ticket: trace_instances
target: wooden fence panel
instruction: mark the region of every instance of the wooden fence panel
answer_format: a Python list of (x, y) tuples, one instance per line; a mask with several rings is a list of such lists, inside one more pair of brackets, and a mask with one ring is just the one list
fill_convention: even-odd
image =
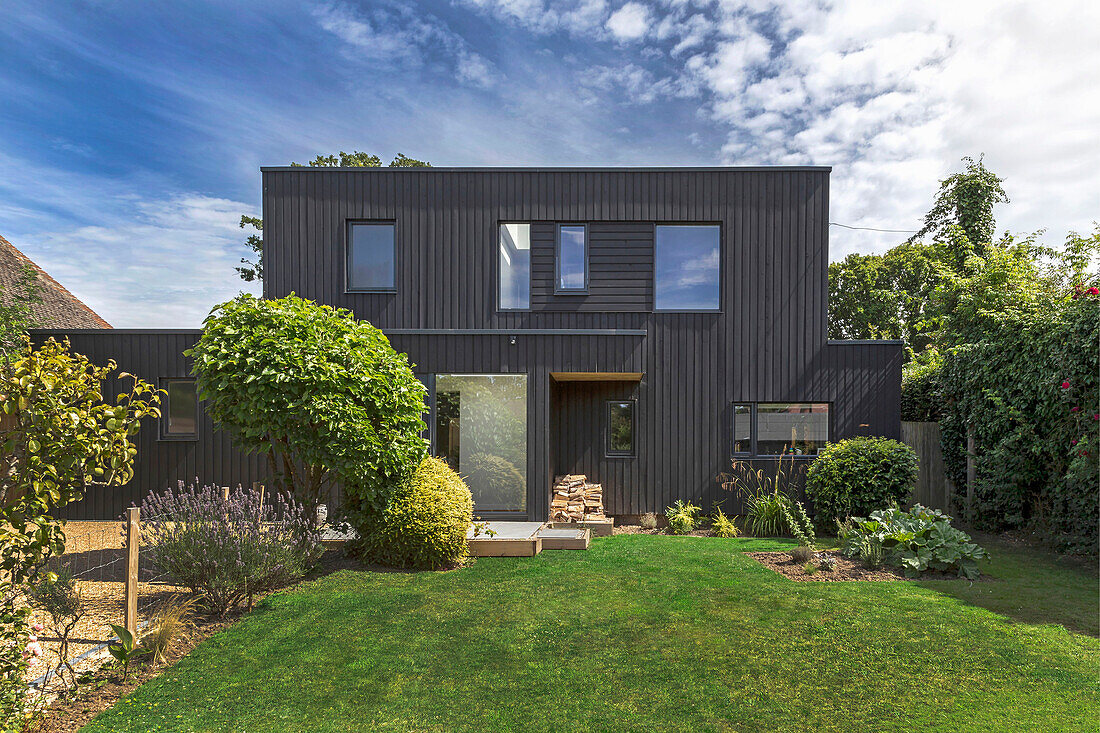
[(951, 512), (952, 487), (946, 476), (940, 440), (940, 430), (937, 422), (918, 422), (902, 421), (901, 426), (901, 440), (914, 449), (920, 460), (919, 474), (912, 498), (912, 503), (919, 503), (925, 506)]

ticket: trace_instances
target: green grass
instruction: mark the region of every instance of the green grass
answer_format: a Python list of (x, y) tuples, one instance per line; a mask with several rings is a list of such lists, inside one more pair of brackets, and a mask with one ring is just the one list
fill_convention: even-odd
[(740, 551), (789, 547), (783, 540), (732, 540), (638, 535), (595, 540), (588, 552), (547, 552), (533, 559), (484, 559), (461, 571), (416, 574), (342, 571), (266, 600), (251, 615), (201, 645), (188, 657), (91, 722), (88, 731), (559, 731), (973, 731), (1096, 730), (1100, 707), (1100, 642), (1096, 638), (1097, 575), (1046, 556), (991, 543), (994, 559), (985, 569), (1002, 580), (971, 585), (963, 581), (860, 583), (794, 583), (765, 569)]

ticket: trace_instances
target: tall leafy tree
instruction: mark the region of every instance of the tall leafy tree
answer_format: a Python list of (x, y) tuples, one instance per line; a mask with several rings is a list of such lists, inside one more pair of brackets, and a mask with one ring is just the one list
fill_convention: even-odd
[(985, 167), (982, 159), (965, 157), (965, 170), (952, 174), (943, 180), (922, 228), (914, 237), (880, 255), (851, 255), (843, 261), (830, 264), (829, 334), (831, 338), (903, 338), (912, 351), (919, 353), (930, 346), (942, 318), (945, 301), (933, 297), (946, 278), (965, 276), (967, 258), (987, 255), (995, 230), (994, 205), (1008, 200), (999, 177)]
[[(963, 172), (955, 173), (942, 180), (932, 208), (926, 215), (922, 227), (909, 241), (914, 242), (927, 237), (935, 241), (947, 241), (950, 226), (961, 227), (966, 242), (954, 238), (959, 245), (969, 243), (975, 253), (981, 254), (985, 244), (993, 241), (995, 225), (993, 209), (997, 203), (1008, 203), (1009, 199), (1002, 186), (1003, 180), (984, 166), (984, 156), (979, 156), (978, 161), (968, 156), (962, 159), (966, 166)], [(955, 252), (955, 265), (960, 268), (970, 251), (962, 249)]]
[[(255, 259), (241, 258), (241, 265), (234, 268), (244, 282), (263, 281), (263, 222), (261, 218), (242, 215), (240, 222), (240, 228), (252, 227), (252, 231), (245, 242)], [(340, 151), (338, 155), (318, 155), (308, 163), (291, 162), (290, 166), (299, 167), (382, 167), (382, 162), (379, 156), (359, 151), (348, 152)], [(431, 163), (409, 157), (402, 153), (398, 153), (387, 167), (431, 167)]]

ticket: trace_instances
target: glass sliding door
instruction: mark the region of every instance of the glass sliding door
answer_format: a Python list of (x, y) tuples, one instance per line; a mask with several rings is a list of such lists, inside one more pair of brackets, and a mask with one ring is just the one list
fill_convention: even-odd
[(458, 375), (440, 374), (435, 376), (435, 428), (436, 454), (447, 461), (466, 481), (472, 493), (476, 512), (496, 511), (526, 512), (527, 464), (527, 376), (523, 374), (479, 375)]

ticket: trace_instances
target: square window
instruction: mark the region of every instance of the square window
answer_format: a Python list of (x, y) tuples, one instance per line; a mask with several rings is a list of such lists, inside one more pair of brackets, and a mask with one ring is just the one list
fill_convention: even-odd
[(395, 267), (396, 255), (395, 224), (391, 223), (374, 222), (372, 223), (350, 223), (348, 229), (346, 252), (346, 264), (347, 290), (364, 292), (379, 291), (386, 292), (394, 290), (396, 286)]
[(662, 311), (716, 311), (720, 309), (720, 227), (716, 225), (657, 225), (656, 229), (655, 246), (654, 301), (655, 309)]
[(635, 400), (623, 400), (621, 401), (609, 401), (607, 405), (608, 413), (607, 456), (635, 456)]

